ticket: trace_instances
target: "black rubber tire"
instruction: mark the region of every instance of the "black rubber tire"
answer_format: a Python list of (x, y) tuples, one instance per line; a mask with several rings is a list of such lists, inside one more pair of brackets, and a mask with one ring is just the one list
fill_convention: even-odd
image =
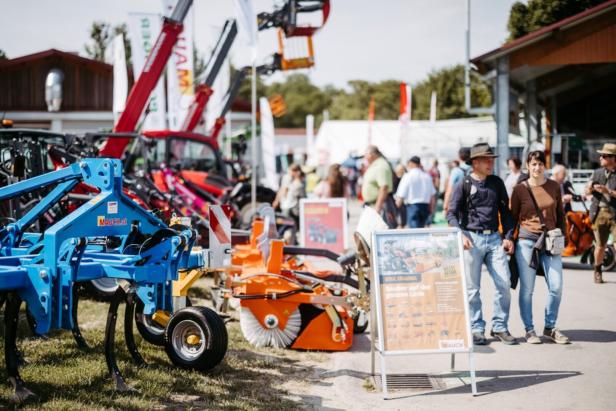
[[(82, 283), (85, 291), (85, 294), (95, 300), (103, 302), (110, 302), (117, 288), (118, 287), (111, 287), (108, 285), (100, 283), (101, 279), (97, 280), (86, 281)], [(110, 280), (112, 279), (106, 278), (103, 280)]]
[[(144, 304), (138, 297), (135, 307), (135, 322), (139, 333), (142, 337), (145, 340), (149, 343), (156, 346), (165, 346), (165, 327), (161, 326), (152, 320), (151, 315), (143, 315)], [(188, 308), (192, 306), (190, 299), (187, 297), (186, 303)]]
[[(228, 335), (224, 322), (218, 314), (212, 310), (202, 306), (196, 307), (188, 307), (178, 311), (171, 318), (165, 330), (165, 350), (172, 363), (181, 368), (203, 372), (209, 371), (220, 363), (223, 359), (226, 353), (228, 345)], [(205, 345), (201, 352), (188, 358), (182, 355), (176, 351), (177, 344), (181, 342), (180, 334), (181, 330), (185, 326), (197, 326), (205, 338)]]

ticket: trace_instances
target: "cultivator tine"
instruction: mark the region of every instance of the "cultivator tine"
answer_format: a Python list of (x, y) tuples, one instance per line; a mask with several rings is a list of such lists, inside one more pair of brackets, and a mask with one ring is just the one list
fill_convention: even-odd
[(79, 327), (78, 318), (78, 301), (79, 299), (78, 286), (74, 284), (73, 289), (73, 302), (72, 311), (73, 327), (71, 330), (73, 336), (79, 349), (88, 349), (89, 347), (86, 341), (82, 335)]
[(104, 345), (106, 362), (112, 379), (116, 386), (116, 391), (123, 392), (136, 391), (127, 385), (117, 365), (115, 354), (115, 328), (117, 319), (119, 304), (126, 300), (126, 292), (123, 286), (119, 286), (110, 303), (107, 319), (105, 331)]
[(15, 293), (9, 293), (6, 298), (5, 319), (5, 360), (8, 378), (14, 389), (14, 393), (12, 400), (16, 403), (22, 403), (26, 401), (38, 397), (34, 393), (27, 388), (20, 376), (19, 371), (19, 365), (20, 361), (16, 345), (16, 338), (19, 312), (21, 304), (21, 298)]
[(125, 341), (129, 352), (136, 365), (143, 366), (147, 365), (145, 361), (141, 355), (135, 342), (133, 329), (133, 325), (136, 301), (136, 293), (131, 289), (126, 295), (126, 304), (124, 322)]

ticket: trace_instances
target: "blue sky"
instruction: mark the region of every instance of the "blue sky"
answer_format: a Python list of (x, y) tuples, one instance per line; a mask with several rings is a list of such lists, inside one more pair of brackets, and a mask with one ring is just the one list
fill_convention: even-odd
[[(394, 79), (415, 82), (424, 78), (430, 70), (463, 62), (466, 0), (331, 0), (332, 8), (329, 22), (314, 38), (316, 66), (308, 72), (313, 82), (319, 85), (332, 84), (338, 87), (344, 86), (349, 79), (361, 79), (375, 81)], [(11, 6), (5, 6), (0, 14), (0, 47), (11, 58), (52, 48), (68, 51), (77, 51), (84, 55), (84, 45), (89, 39), (88, 30), (94, 20), (116, 23), (126, 22), (128, 11), (160, 12), (161, 0), (28, 0), (6, 1)], [(472, 0), (471, 56), (476, 56), (501, 45), (507, 36), (506, 26), (509, 10), (514, 0)], [(207, 52), (212, 46), (225, 19), (234, 15), (235, 9), (231, 0), (195, 0), (195, 43), (200, 51)], [(260, 32), (260, 56), (263, 58), (277, 50), (275, 31)], [(249, 50), (237, 41), (230, 54), (234, 65), (245, 65), (249, 60)], [(270, 10), (275, 2), (271, 0), (253, 0), (256, 12)], [(279, 72), (272, 80), (279, 80), (285, 76)]]

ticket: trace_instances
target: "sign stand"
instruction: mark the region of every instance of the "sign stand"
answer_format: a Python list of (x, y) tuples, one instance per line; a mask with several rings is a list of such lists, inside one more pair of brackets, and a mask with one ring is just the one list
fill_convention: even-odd
[(377, 231), (373, 233), (371, 257), (371, 315), (370, 319), (371, 345), (371, 373), (375, 376), (375, 356), (377, 351), (380, 357), (381, 381), (384, 399), (391, 398), (388, 390), (386, 357), (394, 356), (442, 353), (450, 353), (450, 370), (455, 371), (455, 353), (469, 353), (469, 372), (472, 396), (477, 396), (475, 365), (466, 290), (461, 232), (454, 228)]

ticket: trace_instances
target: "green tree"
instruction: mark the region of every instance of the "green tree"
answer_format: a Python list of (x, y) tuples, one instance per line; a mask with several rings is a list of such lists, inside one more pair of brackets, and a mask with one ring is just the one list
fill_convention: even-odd
[(4, 60), (8, 59), (8, 57), (4, 51), (0, 49), (0, 60)]
[[(429, 119), (432, 90), (437, 92), (437, 119), (446, 119), (468, 117), (472, 116), (466, 112), (464, 105), (464, 69), (463, 65), (455, 65), (455, 66), (434, 70), (428, 74), (428, 78), (416, 84), (413, 89), (413, 119), (425, 120)], [(474, 106), (479, 106), (483, 107), (491, 105), (492, 100), (490, 87), (486, 82), (482, 81), (476, 73), (471, 73), (471, 100)]]
[(111, 41), (110, 27), (109, 23), (98, 21), (94, 21), (90, 29), (90, 36), (92, 43), (85, 45), (85, 51), (90, 58), (100, 61), (104, 61), (106, 49)]
[(370, 100), (373, 96), (375, 101), (375, 119), (397, 119), (399, 112), (399, 92), (400, 82), (397, 80), (387, 80), (377, 83), (373, 83), (363, 80), (352, 80), (347, 83), (351, 89), (350, 93), (343, 90), (335, 92), (332, 89), (332, 102), (330, 110), (332, 119), (347, 119), (352, 120), (367, 119), (368, 115)]
[(530, 0), (525, 4), (518, 1), (512, 5), (508, 22), (509, 40), (513, 40), (546, 26), (600, 4), (607, 0)]
[(90, 35), (91, 43), (84, 46), (87, 55), (94, 60), (105, 61), (105, 55), (106, 51), (114, 37), (119, 34), (123, 34), (125, 52), (127, 68), (131, 68), (131, 58), (132, 52), (126, 24), (121, 24), (114, 26), (106, 22), (98, 21), (94, 21), (90, 29)]
[(287, 110), (286, 114), (275, 120), (276, 125), (280, 127), (305, 127), (305, 119), (308, 114), (315, 114), (315, 121), (318, 125), (322, 120), (322, 112), (331, 105), (331, 98), (318, 87), (312, 84), (308, 76), (304, 74), (292, 74), (287, 77), (284, 82), (277, 82), (272, 84), (266, 88), (266, 95), (269, 97), (274, 94), (279, 94), (283, 96)]

